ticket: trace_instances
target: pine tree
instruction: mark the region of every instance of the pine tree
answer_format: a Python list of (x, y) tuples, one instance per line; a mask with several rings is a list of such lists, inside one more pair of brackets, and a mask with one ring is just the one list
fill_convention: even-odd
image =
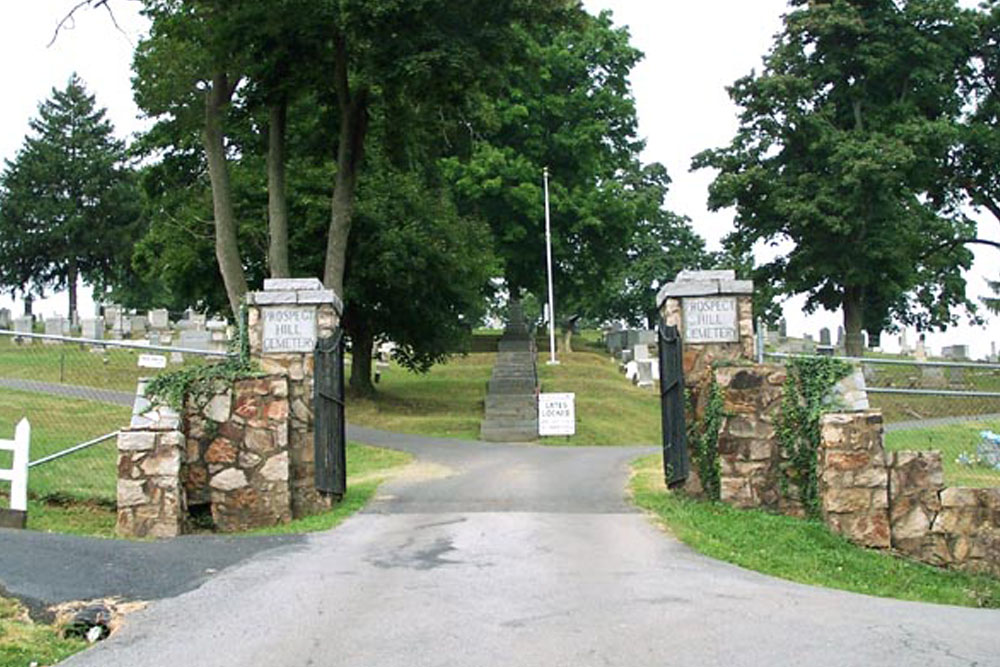
[(63, 91), (53, 89), (51, 97), (39, 106), (38, 116), (29, 122), (30, 132), (14, 159), (6, 161), (0, 180), (0, 287), (27, 295), (49, 288), (69, 290), (69, 317), (74, 319), (77, 309), (77, 287), (80, 279), (102, 290), (121, 262), (127, 262), (141, 211), (132, 171), (127, 167), (125, 143), (114, 137), (113, 127), (75, 73)]

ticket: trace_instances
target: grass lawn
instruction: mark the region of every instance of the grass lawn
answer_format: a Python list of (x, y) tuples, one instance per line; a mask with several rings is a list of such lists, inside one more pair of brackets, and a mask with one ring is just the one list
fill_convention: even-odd
[[(35, 460), (74, 445), (117, 430), (128, 424), (131, 412), (127, 407), (80, 399), (50, 396), (37, 393), (0, 389), (0, 437), (12, 438), (15, 424), (25, 416), (31, 424), (30, 460)], [(29, 475), (29, 494), (36, 498), (66, 498), (114, 502), (116, 485), (116, 442), (112, 439), (69, 456), (31, 469)], [(9, 453), (2, 453), (0, 457), (0, 466), (9, 467)]]
[(703, 554), (753, 570), (801, 583), (845, 590), (883, 597), (975, 607), (1000, 607), (1000, 579), (943, 570), (855, 546), (842, 537), (833, 534), (822, 523), (769, 514), (761, 511), (736, 509), (723, 504), (697, 501), (666, 490), (663, 480), (662, 457), (655, 455), (635, 461), (630, 488), (635, 504), (658, 517), (670, 533)]
[(77, 639), (65, 639), (61, 637), (60, 629), (52, 626), (34, 623), (29, 618), (24, 608), (15, 600), (0, 597), (0, 667), (28, 667), (28, 665), (52, 665), (87, 647), (87, 642)]
[[(374, 399), (349, 397), (346, 415), (351, 423), (393, 431), (441, 437), (478, 439), (486, 389), (496, 357), (495, 353), (474, 353), (451, 358), (447, 363), (435, 365), (427, 375), (415, 375), (394, 364), (382, 374)], [(583, 351), (559, 355), (560, 365), (546, 366), (547, 354), (540, 353), (538, 368), (542, 392), (576, 392), (577, 435), (570, 437), (552, 437), (542, 440), (545, 445), (609, 445), (654, 444), (660, 442), (660, 418), (659, 397), (655, 389), (634, 387), (618, 370), (616, 365), (602, 352), (584, 346)]]
[(946, 484), (950, 486), (989, 487), (1000, 486), (1000, 471), (979, 465), (967, 465), (956, 462), (957, 457), (963, 453), (973, 456), (981, 439), (979, 433), (984, 430), (1000, 431), (1000, 422), (965, 422), (916, 430), (894, 431), (885, 434), (885, 448), (890, 451), (907, 450), (941, 450)]

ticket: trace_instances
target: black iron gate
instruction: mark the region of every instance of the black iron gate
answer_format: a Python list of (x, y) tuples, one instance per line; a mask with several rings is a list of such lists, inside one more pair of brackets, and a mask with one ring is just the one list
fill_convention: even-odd
[(661, 321), (658, 328), (662, 432), (665, 479), (668, 487), (672, 488), (681, 484), (689, 477), (689, 460), (687, 448), (684, 406), (683, 352), (677, 326), (667, 326)]
[(315, 486), (318, 491), (342, 497), (346, 490), (346, 423), (344, 409), (344, 331), (338, 328), (333, 336), (319, 339), (314, 352), (314, 436), (315, 458)]

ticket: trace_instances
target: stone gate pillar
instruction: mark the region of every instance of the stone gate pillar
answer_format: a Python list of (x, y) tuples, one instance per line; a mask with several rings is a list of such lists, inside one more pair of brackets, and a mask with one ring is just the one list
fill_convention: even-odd
[(265, 279), (263, 291), (247, 294), (250, 353), (267, 374), (287, 374), (290, 411), (288, 433), (289, 459), (289, 479), (292, 513), (296, 518), (327, 509), (332, 505), (332, 498), (317, 491), (315, 487), (314, 423), (313, 400), (313, 352), (319, 338), (332, 337), (339, 324), (343, 308), (341, 300), (332, 290), (326, 289), (318, 279)]
[(666, 284), (659, 292), (657, 302), (662, 316), (667, 325), (677, 326), (683, 343), (685, 383), (689, 387), (698, 384), (713, 362), (742, 360), (755, 361), (752, 305), (753, 281), (736, 280), (735, 270), (717, 270), (713, 271), (681, 271), (673, 282)]

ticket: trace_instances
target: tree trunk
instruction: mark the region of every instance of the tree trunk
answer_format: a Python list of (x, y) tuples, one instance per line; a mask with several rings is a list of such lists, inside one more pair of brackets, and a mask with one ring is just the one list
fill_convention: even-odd
[(238, 319), (241, 300), (248, 289), (238, 246), (235, 217), (231, 199), (231, 189), (225, 150), (222, 123), (223, 112), (231, 97), (232, 88), (225, 74), (217, 72), (213, 76), (211, 88), (206, 93), (205, 124), (203, 135), (203, 142), (207, 160), (212, 192), (215, 227), (215, 247), (217, 260), (234, 317)]
[(368, 119), (368, 91), (364, 88), (352, 93), (349, 86), (346, 42), (341, 35), (334, 38), (336, 55), (334, 82), (340, 110), (340, 123), (338, 141), (337, 170), (331, 204), (331, 215), (324, 271), (324, 285), (343, 299), (343, 283), (346, 264), (347, 247), (352, 221), (354, 198), (359, 167), (363, 156)]
[(372, 380), (372, 353), (374, 338), (370, 330), (363, 326), (349, 328), (352, 345), (352, 359), (350, 385), (352, 392), (362, 395), (372, 395), (376, 392)]
[(269, 106), (268, 153), (267, 161), (268, 181), (268, 209), (270, 237), (269, 241), (268, 258), (271, 278), (290, 278), (288, 247), (288, 220), (285, 175), (286, 168), (285, 143), (287, 112), (287, 101), (282, 99)]
[(864, 343), (862, 334), (863, 318), (863, 288), (855, 286), (846, 286), (844, 292), (844, 296), (842, 305), (844, 313), (845, 343), (845, 352), (848, 357), (864, 357)]
[(562, 338), (561, 353), (573, 353), (572, 344), (572, 335), (573, 333), (571, 328), (567, 328), (562, 331)]
[(33, 309), (33, 296), (29, 293), (25, 293), (23, 301), (24, 305), (24, 317), (33, 316), (32, 307)]
[(70, 328), (76, 324), (77, 317), (78, 301), (77, 287), (78, 277), (78, 272), (76, 260), (71, 258), (67, 267), (67, 283), (69, 299), (69, 314)]

